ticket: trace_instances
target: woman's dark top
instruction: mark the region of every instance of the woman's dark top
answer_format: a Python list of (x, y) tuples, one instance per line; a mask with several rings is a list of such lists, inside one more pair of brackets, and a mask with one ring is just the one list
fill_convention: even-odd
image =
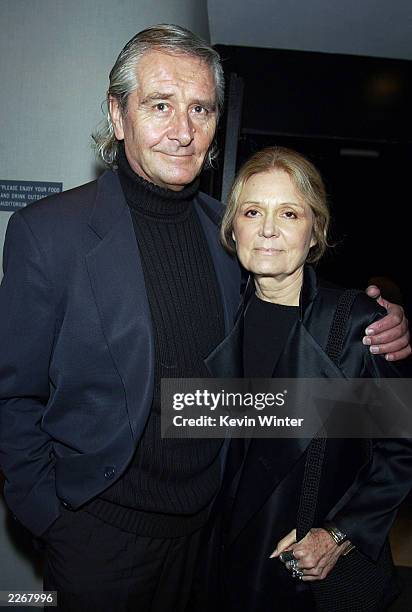
[[(283, 352), (290, 333), (298, 318), (299, 307), (276, 304), (262, 300), (254, 294), (250, 300), (244, 316), (243, 362), (244, 366), (244, 376), (250, 378), (272, 378), (278, 359)], [(307, 584), (294, 580), (285, 570), (278, 559), (268, 560), (268, 552), (272, 551), (276, 543), (270, 535), (271, 527), (271, 519), (283, 517), (281, 510), (278, 506), (278, 500), (275, 494), (272, 499), (268, 501), (256, 523), (262, 527), (266, 535), (252, 530), (251, 552), (253, 548), (254, 535), (259, 543), (259, 549), (251, 553), (255, 558), (258, 565), (266, 564), (265, 579), (273, 585), (266, 593), (251, 592), (251, 596), (255, 603), (257, 610), (270, 609), (275, 610), (278, 604), (280, 609), (284, 606), (293, 606), (295, 612), (310, 612), (314, 609), (312, 594)], [(288, 512), (293, 509), (297, 512), (299, 498), (288, 494)], [(273, 588), (274, 584), (277, 591), (277, 602), (273, 601)], [(275, 445), (277, 440), (272, 441)], [(268, 543), (269, 548), (265, 547)]]
[(254, 294), (246, 310), (244, 321), (244, 343), (243, 347), (244, 357), (244, 376), (250, 378), (268, 378), (272, 377), (275, 366), (284, 348), (290, 332), (298, 317), (299, 308), (295, 306), (289, 306), (276, 304), (262, 300)]

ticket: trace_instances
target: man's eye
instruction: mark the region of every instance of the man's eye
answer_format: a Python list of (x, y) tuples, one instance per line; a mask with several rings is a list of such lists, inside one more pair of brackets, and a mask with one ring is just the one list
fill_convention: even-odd
[(203, 114), (207, 115), (209, 111), (204, 107), (200, 105), (196, 105), (193, 110), (197, 114)]
[(168, 110), (168, 104), (164, 103), (159, 103), (157, 104), (156, 104), (155, 108), (160, 111), (163, 112), (167, 110)]

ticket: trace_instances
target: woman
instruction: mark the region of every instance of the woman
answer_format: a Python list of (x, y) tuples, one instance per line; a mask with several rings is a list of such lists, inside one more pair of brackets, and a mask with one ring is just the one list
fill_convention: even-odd
[[(305, 439), (254, 439), (249, 442), (233, 440), (223, 499), (223, 552), (220, 558), (224, 609), (259, 612), (282, 609), (333, 612), (348, 610), (370, 611), (385, 610), (398, 593), (387, 537), (398, 507), (412, 486), (412, 443), (407, 440), (330, 439), (322, 442), (323, 446)], [(249, 377), (312, 378), (398, 377), (401, 369), (378, 356), (374, 357), (359, 341), (363, 328), (383, 315), (383, 310), (362, 293), (348, 299), (341, 289), (320, 285), (310, 264), (317, 262), (326, 249), (329, 217), (323, 181), (314, 166), (299, 153), (275, 146), (256, 153), (241, 169), (232, 188), (222, 226), (222, 241), (227, 250), (237, 254), (242, 266), (251, 273), (240, 316), (233, 332), (208, 360), (209, 369), (216, 378), (224, 370), (226, 375), (239, 375), (236, 348), (243, 342), (243, 375)], [(340, 350), (333, 349), (337, 326), (328, 339), (338, 303), (340, 310), (345, 299), (348, 316)], [(246, 447), (242, 469), (237, 469), (244, 442)]]

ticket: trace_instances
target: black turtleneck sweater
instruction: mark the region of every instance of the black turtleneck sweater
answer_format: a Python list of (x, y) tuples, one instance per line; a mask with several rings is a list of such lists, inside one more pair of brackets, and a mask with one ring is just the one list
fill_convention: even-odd
[[(151, 413), (131, 463), (121, 478), (89, 505), (86, 509), (109, 523), (144, 536), (159, 537), (177, 537), (194, 531), (206, 521), (210, 503), (219, 487), (220, 477), (219, 451), (222, 441), (210, 439), (162, 439), (160, 432), (160, 378), (200, 378), (209, 376), (203, 360), (224, 337), (223, 313), (220, 294), (210, 252), (193, 201), (198, 189), (198, 181), (177, 192), (159, 187), (146, 181), (132, 171), (122, 150), (118, 163), (118, 174), (132, 217), (144, 274), (147, 294), (151, 312), (155, 347), (154, 389)], [(136, 384), (139, 384), (139, 372), (136, 372)]]

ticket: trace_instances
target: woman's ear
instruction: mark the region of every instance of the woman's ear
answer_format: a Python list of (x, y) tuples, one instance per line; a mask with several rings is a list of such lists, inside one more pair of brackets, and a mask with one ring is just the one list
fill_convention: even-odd
[(309, 250), (318, 244), (318, 240), (316, 238), (315, 233), (315, 229), (318, 230), (318, 226), (317, 221), (314, 215), (313, 211), (311, 211), (312, 217), (311, 239), (310, 242)]

